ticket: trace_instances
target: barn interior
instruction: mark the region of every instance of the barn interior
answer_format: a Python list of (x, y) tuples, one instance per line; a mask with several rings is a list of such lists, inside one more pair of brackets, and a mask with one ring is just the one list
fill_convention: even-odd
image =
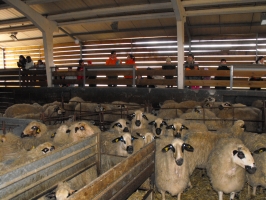
[[(222, 58), (226, 58), (228, 65), (244, 65), (253, 64), (257, 57), (266, 55), (266, 26), (264, 21), (266, 9), (266, 0), (215, 0), (211, 1), (201, 0), (93, 0), (24, 0), (20, 1), (12, 0), (0, 0), (0, 52), (1, 69), (7, 69), (17, 68), (18, 55), (30, 55), (36, 63), (39, 58), (46, 62), (47, 76), (50, 76), (50, 67), (59, 66), (77, 66), (78, 59), (90, 60), (97, 65), (104, 65), (106, 60), (109, 56), (111, 50), (116, 49), (119, 59), (124, 59), (128, 53), (132, 53), (137, 57), (136, 64), (155, 68), (164, 63), (168, 55), (180, 69), (188, 54), (193, 53), (201, 68), (206, 67), (216, 69)], [(193, 101), (200, 102), (211, 96), (220, 102), (229, 102), (233, 104), (243, 104), (250, 107), (255, 100), (266, 101), (266, 86), (259, 91), (236, 87), (232, 90), (217, 90), (213, 87), (209, 89), (192, 90), (177, 86), (171, 89), (161, 88), (131, 88), (125, 87), (109, 88), (105, 86), (99, 86), (94, 88), (86, 87), (71, 87), (59, 88), (48, 84), (48, 87), (5, 87), (3, 83), (0, 88), (0, 113), (4, 114), (5, 110), (9, 107), (16, 104), (37, 104), (44, 105), (55, 101), (67, 103), (72, 97), (81, 97), (84, 101), (102, 104), (117, 101), (139, 103), (147, 113), (160, 109), (159, 105), (168, 100), (172, 100), (176, 102)], [(217, 199), (218, 195), (212, 188), (206, 174), (202, 175), (201, 170), (195, 170), (191, 181), (195, 187), (184, 192), (184, 199)], [(120, 198), (137, 199), (161, 199), (158, 191), (142, 189), (137, 192), (132, 191), (143, 180), (138, 179), (139, 183), (133, 183), (130, 190), (125, 187), (125, 191), (135, 192), (131, 195), (126, 193)], [(2, 130), (15, 128), (8, 123), (23, 124), (23, 127), (19, 126), (18, 135), (29, 120), (11, 122), (3, 117), (2, 122), (6, 121), (7, 125), (3, 123)], [(266, 132), (265, 110), (265, 104), (263, 104), (260, 134)], [(80, 171), (65, 178), (60, 178), (60, 169), (58, 179), (67, 180), (78, 174), (82, 174), (87, 167), (80, 166)], [(263, 188), (253, 199), (257, 200), (265, 198), (266, 192)], [(113, 163), (109, 164), (113, 167), (125, 159), (116, 157), (111, 159)], [(247, 195), (247, 183), (238, 198), (245, 199)], [(76, 150), (78, 150), (98, 138), (93, 138), (83, 142)], [(0, 191), (7, 191), (4, 181), (10, 181), (3, 178), (0, 184)], [(100, 120), (97, 125), (104, 129), (110, 124)], [(47, 160), (57, 162), (50, 157), (46, 158), (42, 157), (38, 164), (41, 168), (42, 162)], [(45, 189), (46, 194), (54, 190), (56, 183), (52, 182), (53, 186)], [(36, 199), (40, 198), (43, 192), (37, 194), (29, 192)], [(88, 159), (83, 163), (95, 166), (92, 161)], [(17, 195), (13, 198), (23, 199), (29, 198)], [(11, 179), (8, 186), (16, 188)], [(177, 199), (168, 194), (167, 193), (167, 199)], [(138, 160), (142, 152), (133, 158)], [(73, 147), (69, 146), (64, 151), (68, 151)], [(96, 172), (100, 164), (96, 162)], [(60, 152), (55, 155), (60, 159)], [(149, 170), (155, 166), (147, 166)], [(72, 159), (66, 164), (71, 165)], [(20, 174), (19, 167), (16, 172)], [(0, 176), (7, 177), (5, 173)], [(39, 179), (38, 185), (43, 181)], [(58, 122), (63, 118), (57, 118)], [(95, 151), (96, 156), (100, 152)], [(102, 155), (103, 160), (107, 158)], [(79, 195), (76, 199), (81, 199)], [(119, 199), (116, 195), (114, 199)]]

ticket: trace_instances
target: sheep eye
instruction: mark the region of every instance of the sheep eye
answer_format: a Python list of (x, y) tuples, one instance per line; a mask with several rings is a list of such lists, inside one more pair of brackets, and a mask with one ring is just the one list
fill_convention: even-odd
[(37, 126), (34, 126), (30, 129), (35, 130), (39, 129), (38, 128)]
[(50, 151), (49, 148), (45, 147), (47, 148), (42, 149), (43, 153), (44, 154), (45, 154)]
[(135, 113), (134, 114), (133, 112), (132, 117), (135, 117)]
[(120, 128), (122, 128), (122, 125), (119, 123), (116, 125)]
[(80, 130), (85, 130), (84, 126), (82, 126), (81, 125)]
[(55, 149), (55, 147), (53, 146), (51, 146), (50, 151), (56, 150)]

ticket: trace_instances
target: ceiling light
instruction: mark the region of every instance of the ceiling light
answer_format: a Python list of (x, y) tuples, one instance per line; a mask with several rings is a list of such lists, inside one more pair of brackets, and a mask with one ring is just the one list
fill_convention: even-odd
[(17, 41), (18, 40), (16, 36), (17, 34), (17, 32), (11, 32), (10, 38), (11, 36), (12, 40)]
[(261, 25), (266, 25), (266, 13), (262, 13), (261, 16)]

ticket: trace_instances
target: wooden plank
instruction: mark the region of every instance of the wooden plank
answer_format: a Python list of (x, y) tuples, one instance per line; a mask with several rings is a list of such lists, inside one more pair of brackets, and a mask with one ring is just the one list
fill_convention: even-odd
[(148, 155), (155, 152), (155, 141), (153, 141), (153, 142), (147, 145), (139, 151), (130, 156), (126, 159), (106, 172), (89, 184), (84, 187), (80, 190), (69, 197), (69, 199), (84, 200), (91, 199), (95, 198), (99, 194), (113, 183), (115, 182), (127, 172), (129, 172), (136, 165), (140, 162)]

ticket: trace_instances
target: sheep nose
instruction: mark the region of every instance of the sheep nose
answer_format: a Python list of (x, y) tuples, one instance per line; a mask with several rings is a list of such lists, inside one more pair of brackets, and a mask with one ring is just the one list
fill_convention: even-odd
[(136, 120), (135, 124), (136, 126), (140, 126), (141, 124), (140, 120)]
[(161, 134), (161, 129), (160, 128), (156, 128), (156, 134), (159, 135)]
[(249, 174), (254, 174), (256, 171), (256, 167), (247, 166), (246, 164), (245, 169)]
[(133, 146), (127, 146), (127, 152), (130, 154), (134, 153), (133, 152)]
[(176, 164), (179, 166), (181, 166), (183, 163), (183, 158), (179, 158), (181, 159), (176, 160)]
[(174, 133), (174, 137), (177, 138), (181, 138), (181, 133), (177, 132), (178, 133)]
[(28, 137), (30, 135), (25, 135), (22, 131), (21, 136), (21, 138)]
[(129, 132), (128, 126), (127, 128), (126, 126), (123, 130), (123, 132)]

